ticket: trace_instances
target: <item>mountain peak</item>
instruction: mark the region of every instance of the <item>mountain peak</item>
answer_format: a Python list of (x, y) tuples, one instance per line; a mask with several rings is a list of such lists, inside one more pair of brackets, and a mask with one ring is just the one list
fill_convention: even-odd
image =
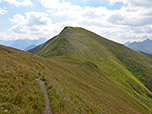
[(147, 53), (152, 54), (152, 40), (150, 39), (146, 39), (146, 40), (139, 42), (133, 42), (126, 46), (128, 46), (128, 47), (133, 49), (136, 50), (142, 51)]
[(38, 49), (38, 52), (40, 55), (44, 55), (45, 57), (52, 56), (65, 55), (74, 54), (78, 54), (78, 53), (83, 55), (91, 52), (88, 51), (93, 47), (91, 46), (95, 45), (99, 49), (100, 47), (96, 40), (100, 39), (108, 40), (90, 31), (80, 27), (75, 27), (67, 26), (54, 38), (48, 41), (40, 46), (39, 46), (32, 50), (29, 51), (32, 53), (37, 53), (37, 51), (34, 50), (37, 49)]
[(61, 32), (61, 33), (66, 30), (69, 29), (75, 28), (77, 27), (68, 26), (64, 27), (64, 28)]
[[(126, 67), (127, 65), (128, 70), (132, 69), (131, 70), (134, 75), (140, 79), (141, 79), (142, 76), (147, 74), (141, 74), (141, 78), (136, 71), (137, 64), (131, 64), (138, 58), (139, 65), (141, 61), (148, 61), (139, 58), (143, 55), (140, 55), (142, 54), (135, 51), (125, 47), (125, 46), (114, 42), (100, 36), (92, 32), (82, 28), (78, 27), (65, 27), (62, 32), (53, 39), (29, 51), (31, 52), (31, 53), (39, 55), (46, 58), (58, 58), (62, 59), (67, 58), (76, 61), (84, 61), (82, 62), (88, 64), (98, 71), (101, 71), (99, 70), (103, 64), (102, 63), (109, 65), (110, 64), (115, 64), (115, 62), (122, 62)], [(148, 89), (152, 90), (152, 80), (148, 80), (148, 78), (145, 78), (143, 82), (144, 82)], [(144, 73), (144, 67), (139, 67), (140, 70), (139, 74), (142, 70)], [(133, 57), (132, 61), (126, 57)], [(152, 76), (151, 75), (150, 73), (148, 77)], [(113, 68), (108, 70), (108, 71), (113, 69)], [(138, 42), (134, 43), (137, 44), (137, 43)]]
[(65, 26), (63, 30), (69, 28), (74, 28), (71, 26), (66, 26), (66, 28)]
[(148, 41), (151, 39), (146, 39)]
[(152, 40), (148, 39), (147, 39), (142, 42), (147, 42), (152, 41)]

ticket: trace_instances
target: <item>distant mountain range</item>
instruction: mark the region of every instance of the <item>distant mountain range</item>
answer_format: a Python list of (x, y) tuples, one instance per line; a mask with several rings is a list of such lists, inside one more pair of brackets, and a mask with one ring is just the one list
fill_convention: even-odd
[(0, 40), (0, 44), (11, 47), (16, 48), (21, 50), (25, 50), (26, 51), (33, 48), (38, 45), (46, 41), (46, 39), (45, 38), (41, 38), (36, 40), (25, 39), (11, 40), (8, 41)]
[(0, 44), (6, 46), (8, 46), (12, 45), (12, 44), (14, 40), (10, 40), (6, 41), (4, 40), (0, 40)]
[(24, 51), (27, 51), (37, 46), (33, 44), (34, 45), (31, 45), (25, 48)]
[(131, 42), (133, 43), (129, 42), (125, 43), (126, 47), (127, 45), (128, 47), (133, 49), (136, 50), (142, 51), (147, 53), (152, 54), (152, 40), (148, 39), (145, 40), (141, 42)]

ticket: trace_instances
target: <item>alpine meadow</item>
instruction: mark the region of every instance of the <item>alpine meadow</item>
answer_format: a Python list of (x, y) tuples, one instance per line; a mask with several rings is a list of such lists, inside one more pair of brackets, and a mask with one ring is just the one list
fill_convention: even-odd
[[(116, 42), (107, 39), (83, 28), (67, 26), (56, 36), (42, 44), (32, 49), (27, 52), (16, 49), (10, 47), (0, 46), (0, 114), (51, 114), (49, 113), (43, 113), (47, 106), (51, 108), (51, 113), (52, 114), (152, 114), (152, 55), (140, 51), (136, 51)], [(45, 103), (47, 99), (49, 103)]]

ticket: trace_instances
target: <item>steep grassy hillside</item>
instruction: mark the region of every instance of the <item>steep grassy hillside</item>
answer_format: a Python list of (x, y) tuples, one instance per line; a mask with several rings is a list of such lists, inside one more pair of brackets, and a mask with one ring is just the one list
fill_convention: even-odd
[[(90, 80), (93, 81), (89, 83), (92, 86), (95, 82), (99, 87), (99, 85), (104, 82), (110, 86), (110, 91), (115, 90), (119, 92), (120, 87), (124, 93), (118, 94), (125, 96), (126, 100), (124, 101), (131, 101), (126, 97), (130, 95), (149, 109), (151, 110), (152, 106), (152, 92), (151, 94), (152, 88), (152, 59), (151, 55), (149, 55), (136, 51), (130, 49), (122, 45), (106, 39), (82, 28), (66, 27), (61, 33), (52, 39), (41, 45), (29, 51), (32, 53), (39, 55), (46, 58), (50, 58), (53, 60), (75, 69), (76, 69), (75, 73), (86, 73), (88, 74), (78, 75), (77, 78), (84, 78), (88, 83)], [(99, 90), (103, 92), (102, 87), (105, 87), (105, 85), (101, 85)], [(108, 93), (112, 97), (115, 95), (112, 93)], [(98, 85), (96, 82), (97, 79), (99, 81)], [(144, 113), (140, 109), (139, 112)], [(107, 82), (103, 79), (109, 80)], [(134, 103), (134, 109), (136, 106)], [(115, 89), (111, 87), (116, 87)], [(91, 77), (89, 80), (89, 76)], [(103, 80), (101, 82), (99, 80)], [(126, 113), (125, 111), (122, 113)]]
[[(103, 113), (107, 114), (117, 114), (121, 113), (125, 114), (136, 114), (143, 113), (150, 114), (151, 110), (150, 108), (152, 104), (151, 100), (146, 94), (152, 95), (141, 86), (140, 90), (144, 94), (140, 95), (140, 99), (132, 93), (130, 93), (128, 89), (121, 86), (114, 81), (110, 77), (99, 70), (96, 65), (90, 62), (76, 62), (72, 60), (68, 59), (57, 60), (43, 59), (43, 58), (10, 48), (0, 46), (0, 54), (1, 52), (0, 61), (1, 65), (0, 76), (0, 103), (0, 114), (38, 114), (42, 113), (44, 105), (44, 98), (40, 86), (36, 80), (42, 73), (42, 77), (41, 79), (45, 81), (50, 99), (50, 102), (52, 110), (55, 114), (67, 114), (92, 113), (99, 114)], [(134, 81), (132, 84), (136, 84)], [(137, 94), (139, 93), (135, 91)]]
[(103, 71), (109, 75), (114, 75), (112, 76), (118, 75), (119, 77), (119, 74), (112, 69), (114, 69), (119, 71), (120, 69), (117, 65), (121, 66), (121, 69), (129, 70), (132, 74), (145, 84), (148, 89), (152, 91), (152, 54), (151, 56), (137, 51), (132, 50), (120, 44), (115, 43), (93, 33), (82, 28), (78, 28), (66, 27), (61, 33), (52, 40), (50, 40), (47, 42), (29, 51), (32, 53), (48, 58), (58, 57), (74, 59), (85, 62), (88, 61), (93, 63), (99, 67), (99, 69)]
[[(44, 96), (39, 84), (36, 79), (41, 76), (41, 80), (45, 81), (53, 114), (152, 114), (152, 92), (145, 86), (147, 82), (142, 82), (141, 75), (136, 74), (133, 69), (121, 58), (123, 58), (130, 62), (127, 58), (131, 56), (135, 60), (137, 61), (138, 65), (142, 67), (139, 61), (142, 60), (144, 67), (151, 69), (151, 55), (145, 54), (140, 52), (136, 52), (113, 42), (107, 40), (95, 34), (81, 28), (77, 28), (67, 27), (60, 34), (47, 42), (30, 51), (42, 56), (33, 55), (29, 53), (6, 47), (0, 45), (0, 63), (1, 67), (0, 72), (0, 114), (42, 114), (44, 109)], [(144, 72), (146, 75), (144, 80), (147, 80), (147, 77), (152, 78), (146, 73), (151, 73), (151, 71)], [(128, 49), (128, 53), (124, 51)], [(137, 67), (135, 69), (141, 70)]]
[[(0, 114), (39, 114), (43, 112), (44, 102), (44, 97), (40, 88), (40, 84), (35, 80), (42, 74), (41, 80), (44, 80), (46, 84), (48, 93), (50, 98), (50, 102), (53, 113), (58, 114), (74, 114), (83, 113), (108, 114), (129, 114), (136, 114), (143, 113), (149, 114), (152, 112), (151, 109), (152, 102), (150, 98), (146, 94), (150, 95), (152, 94), (142, 86), (138, 85), (143, 94), (138, 97), (133, 94), (134, 93), (129, 92), (128, 88), (124, 88), (118, 84), (110, 77), (99, 70), (96, 65), (90, 62), (76, 62), (72, 60), (68, 59), (52, 60), (43, 58), (24, 52), (14, 49), (0, 46), (0, 62), (1, 66), (0, 73)], [(136, 84), (135, 82), (131, 82), (129, 83)], [(137, 95), (139, 93), (134, 90)]]
[(43, 95), (40, 89), (39, 85), (36, 81), (35, 78), (39, 76), (40, 69), (39, 62), (37, 61), (41, 61), (44, 60), (39, 58), (41, 57), (37, 57), (27, 53), (10, 48), (4, 47), (5, 46), (0, 46), (0, 93), (0, 114), (33, 114), (31, 113), (41, 114), (43, 109), (44, 104)]

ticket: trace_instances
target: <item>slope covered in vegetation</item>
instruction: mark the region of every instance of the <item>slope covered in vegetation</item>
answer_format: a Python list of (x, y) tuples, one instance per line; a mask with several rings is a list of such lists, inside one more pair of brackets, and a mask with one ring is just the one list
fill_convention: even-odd
[[(144, 83), (147, 88), (152, 91), (152, 55), (148, 55), (141, 52), (135, 51), (126, 47), (125, 46), (106, 39), (82, 28), (66, 27), (59, 35), (45, 43), (29, 51), (34, 54), (36, 54), (42, 56), (46, 58), (52, 58), (57, 57), (70, 59), (80, 61), (87, 61), (91, 62), (96, 65), (101, 69), (99, 70), (103, 70), (109, 75), (118, 75), (117, 78), (119, 75), (112, 69), (114, 69), (118, 68), (118, 71), (124, 68), (125, 70), (129, 70), (131, 74), (135, 76), (137, 78)], [(119, 69), (118, 65), (122, 67), (123, 68)]]
[[(29, 51), (38, 55), (33, 55), (29, 53), (6, 47), (0, 45), (0, 63), (1, 67), (0, 72), (0, 113), (17, 114), (39, 114), (43, 112), (44, 108), (44, 96), (39, 84), (36, 79), (41, 76), (41, 80), (45, 81), (53, 114), (102, 114), (152, 114), (152, 98), (151, 85), (146, 85), (151, 78), (150, 74), (152, 57), (146, 54), (132, 50), (114, 42), (105, 39), (87, 30), (80, 28), (67, 27), (57, 36), (45, 43)], [(143, 70), (143, 65), (147, 71)], [(136, 65), (132, 68), (133, 63)], [(142, 70), (143, 75), (139, 72)]]
[[(72, 68), (77, 69), (75, 73), (79, 75), (75, 77), (79, 79), (84, 78), (88, 84), (87, 92), (91, 86), (95, 87), (94, 82), (100, 88), (98, 92), (99, 96), (104, 94), (105, 96), (112, 95), (111, 97), (108, 97), (110, 99), (109, 103), (113, 103), (116, 105), (119, 101), (115, 104), (111, 98), (113, 96), (115, 100), (114, 93), (111, 93), (113, 90), (119, 93), (115, 96), (123, 95), (127, 100), (122, 99), (127, 102), (134, 101), (127, 97), (130, 96), (136, 100), (141, 102), (146, 107), (151, 110), (152, 104), (152, 92), (151, 94), (152, 88), (152, 56), (128, 48), (122, 45), (106, 39), (82, 28), (75, 27), (66, 27), (61, 33), (52, 39), (41, 45), (29, 51), (37, 55), (57, 61), (69, 67), (68, 69)], [(116, 108), (119, 109), (126, 114), (125, 109)], [(107, 84), (109, 88), (105, 89), (105, 84)], [(133, 105), (135, 109), (139, 106), (135, 106), (139, 103)], [(119, 94), (120, 90), (120, 87), (123, 92)], [(109, 93), (106, 93), (105, 90), (108, 90)], [(81, 72), (85, 74), (80, 75)], [(87, 94), (91, 94), (91, 90), (90, 92)], [(77, 94), (81, 94), (78, 91)], [(71, 72), (72, 70), (68, 70)], [(99, 81), (98, 83), (95, 81)], [(81, 82), (77, 82), (78, 84)], [(112, 87), (116, 87), (115, 89)], [(140, 112), (143, 113), (145, 112)]]

